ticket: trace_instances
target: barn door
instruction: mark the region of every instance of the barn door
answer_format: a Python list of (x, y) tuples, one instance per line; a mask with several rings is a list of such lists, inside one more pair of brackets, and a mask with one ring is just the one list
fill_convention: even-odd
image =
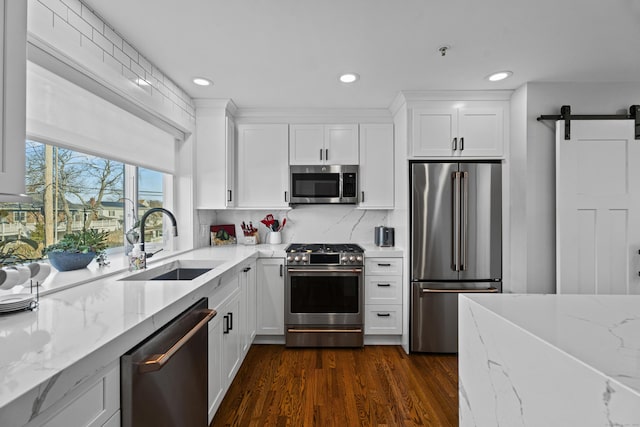
[(564, 121), (558, 121), (556, 127), (556, 188), (557, 216), (556, 220), (557, 292), (567, 294), (640, 294), (640, 256), (638, 252), (640, 248), (640, 141), (634, 139), (634, 122), (630, 120), (583, 120), (571, 122), (571, 140), (564, 140)]

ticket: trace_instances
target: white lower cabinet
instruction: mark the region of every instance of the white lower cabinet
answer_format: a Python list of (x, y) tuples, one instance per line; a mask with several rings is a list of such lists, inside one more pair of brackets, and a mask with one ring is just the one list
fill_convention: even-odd
[(239, 369), (250, 347), (256, 332), (256, 262), (252, 260), (240, 265), (237, 270), (227, 273), (223, 276), (220, 283), (209, 296), (209, 308), (215, 309), (217, 313), (208, 326), (208, 422), (211, 422), (227, 391)]
[(402, 258), (385, 258), (368, 256), (365, 261), (365, 335), (402, 335)]
[(65, 427), (72, 426), (83, 427), (120, 426), (119, 408), (120, 404), (120, 366), (118, 362), (114, 362), (102, 371), (80, 385), (33, 420), (26, 425), (30, 427)]
[(121, 413), (119, 409), (102, 427), (120, 427), (121, 425)]
[(257, 335), (284, 335), (284, 258), (266, 258), (257, 260)]

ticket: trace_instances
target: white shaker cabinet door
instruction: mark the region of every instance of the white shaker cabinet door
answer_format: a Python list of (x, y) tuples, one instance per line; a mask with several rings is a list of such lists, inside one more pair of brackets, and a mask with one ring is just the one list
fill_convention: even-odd
[(284, 335), (284, 258), (270, 258), (268, 259), (259, 259), (257, 263), (257, 335)]
[(325, 152), (324, 151), (324, 125), (308, 124), (292, 124), (290, 127), (290, 158), (289, 160), (291, 165), (320, 165), (324, 163)]
[(238, 195), (237, 206), (243, 208), (279, 208), (288, 207), (289, 194), (288, 165), (288, 124), (238, 124), (237, 128), (238, 132), (237, 151), (238, 156), (237, 183)]
[(360, 129), (360, 189), (361, 190), (359, 208), (391, 209), (394, 207), (394, 145), (393, 124), (361, 124)]
[(355, 165), (359, 164), (359, 129), (357, 124), (339, 124), (334, 125), (325, 125), (325, 164), (334, 165)]

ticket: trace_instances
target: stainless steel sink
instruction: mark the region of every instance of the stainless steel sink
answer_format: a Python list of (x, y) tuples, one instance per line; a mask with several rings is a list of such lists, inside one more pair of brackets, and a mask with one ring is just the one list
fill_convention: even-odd
[(118, 280), (123, 281), (190, 281), (208, 272), (225, 261), (199, 260), (178, 260), (135, 274)]

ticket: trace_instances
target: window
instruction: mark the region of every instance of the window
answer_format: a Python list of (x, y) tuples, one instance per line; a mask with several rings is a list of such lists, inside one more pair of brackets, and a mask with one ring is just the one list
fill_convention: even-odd
[[(10, 237), (26, 237), (39, 243), (39, 249), (25, 255), (29, 258), (39, 258), (44, 247), (57, 241), (68, 233), (88, 228), (109, 232), (108, 243), (110, 248), (124, 248), (127, 211), (132, 205), (126, 201), (137, 200), (138, 216), (151, 207), (163, 207), (163, 182), (168, 175), (153, 170), (138, 168), (113, 160), (94, 156), (65, 148), (27, 140), (26, 145), (26, 185), (28, 194), (33, 200), (27, 203), (0, 203), (0, 240)], [(145, 240), (157, 243), (158, 248), (162, 246), (162, 215), (154, 215), (147, 220)], [(126, 180), (138, 180), (138, 195), (133, 192), (135, 188), (125, 189)]]

